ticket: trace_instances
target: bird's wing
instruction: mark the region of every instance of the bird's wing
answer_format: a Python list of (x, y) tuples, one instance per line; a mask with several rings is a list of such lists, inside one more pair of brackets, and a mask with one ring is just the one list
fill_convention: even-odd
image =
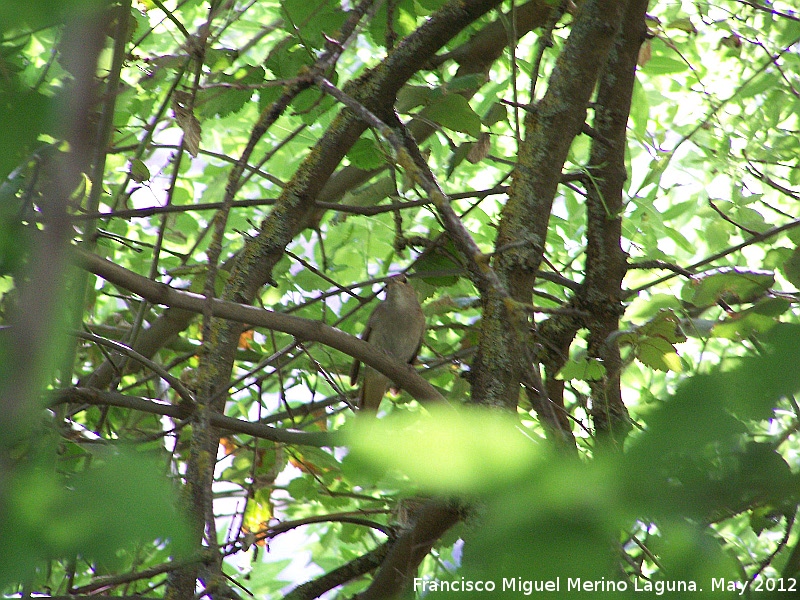
[(419, 343), (411, 356), (408, 361), (408, 364), (413, 364), (415, 360), (417, 357), (422, 345), (423, 339), (421, 335)]

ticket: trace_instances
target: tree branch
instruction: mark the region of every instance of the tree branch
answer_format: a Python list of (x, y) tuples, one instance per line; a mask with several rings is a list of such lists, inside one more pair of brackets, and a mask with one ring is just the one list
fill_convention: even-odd
[(631, 426), (627, 410), (621, 398), (620, 378), (622, 365), (618, 344), (607, 344), (608, 337), (619, 328), (619, 317), (625, 312), (622, 303), (622, 281), (626, 273), (627, 256), (621, 248), (623, 203), (623, 187), (626, 180), (625, 159), (627, 128), (639, 51), (646, 34), (645, 17), (648, 0), (630, 0), (612, 50), (599, 81), (595, 112), (594, 127), (598, 135), (592, 141), (588, 168), (591, 184), (587, 186), (587, 244), (586, 277), (577, 298), (579, 306), (589, 313), (587, 324), (589, 331), (587, 350), (589, 355), (601, 361), (605, 368), (605, 377), (589, 382), (592, 393), (591, 415), (598, 438), (620, 449)]
[(414, 525), (398, 537), (369, 588), (353, 600), (387, 600), (399, 597), (408, 592), (419, 565), (439, 538), (462, 518), (462, 511), (457, 505), (439, 500), (430, 500), (421, 507)]
[(328, 591), (351, 580), (361, 576), (373, 570), (382, 563), (394, 543), (391, 539), (367, 553), (332, 571), (313, 580), (298, 586), (285, 596), (283, 600), (313, 600)]
[[(529, 301), (545, 248), (549, 218), (563, 167), (573, 140), (580, 132), (585, 122), (588, 103), (620, 24), (624, 3), (619, 0), (587, 0), (581, 4), (562, 52), (549, 79), (548, 88), (540, 102), (525, 117), (526, 138), (521, 146), (508, 201), (503, 210), (495, 247), (511, 249), (496, 256), (494, 267), (499, 276), (507, 285), (513, 299), (520, 303)], [(474, 398), (493, 406), (512, 408), (517, 405), (523, 372), (533, 368), (528, 359), (530, 323), (511, 313), (505, 299), (497, 294), (490, 293), (484, 296), (479, 349), (470, 374)]]
[[(214, 316), (240, 324), (249, 324), (287, 333), (301, 340), (316, 341), (337, 349), (385, 374), (420, 402), (445, 400), (440, 393), (410, 366), (395, 360), (385, 353), (376, 351), (374, 347), (365, 341), (319, 322), (232, 302), (215, 299), (211, 304), (211, 311)], [(79, 266), (126, 290), (133, 292), (152, 303), (199, 313), (203, 311), (205, 297), (198, 294), (179, 290), (139, 275), (105, 259), (76, 249), (74, 255)]]
[[(191, 414), (194, 406), (182, 404), (178, 405), (164, 403), (149, 399), (108, 391), (76, 387), (51, 392), (51, 406), (63, 403), (82, 403), (97, 406), (115, 406), (168, 417), (178, 420), (187, 419)], [(212, 426), (225, 431), (244, 434), (278, 443), (319, 447), (334, 447), (338, 443), (336, 434), (328, 432), (306, 432), (273, 427), (265, 424), (246, 421), (213, 413), (210, 420)]]

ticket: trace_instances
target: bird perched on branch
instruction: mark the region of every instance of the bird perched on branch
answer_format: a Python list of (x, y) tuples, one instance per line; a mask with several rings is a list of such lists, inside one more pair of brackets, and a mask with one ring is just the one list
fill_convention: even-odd
[[(386, 287), (386, 299), (377, 306), (370, 316), (361, 338), (393, 357), (404, 362), (413, 363), (421, 346), (425, 329), (425, 318), (414, 289), (402, 274), (390, 279)], [(389, 378), (371, 367), (365, 365), (363, 382), (358, 397), (357, 406), (362, 410), (376, 412), (390, 384)], [(355, 385), (358, 378), (360, 363), (356, 360), (352, 365), (350, 372), (351, 385)]]

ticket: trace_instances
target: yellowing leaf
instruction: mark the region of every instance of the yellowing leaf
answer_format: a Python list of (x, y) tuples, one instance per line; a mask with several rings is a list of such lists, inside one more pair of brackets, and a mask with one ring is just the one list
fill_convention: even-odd
[(238, 349), (252, 349), (252, 345), (254, 333), (254, 329), (248, 329), (240, 334), (238, 345)]
[(178, 125), (184, 132), (184, 146), (189, 154), (193, 157), (197, 157), (199, 152), (201, 136), (201, 126), (193, 111), (191, 95), (187, 93), (175, 91), (173, 98), (172, 106), (176, 121)]
[(648, 337), (641, 340), (637, 349), (636, 356), (642, 363), (651, 368), (662, 371), (681, 371), (681, 365), (680, 360), (673, 346), (667, 340), (657, 337)]
[(252, 498), (248, 499), (247, 505), (243, 517), (243, 529), (255, 533), (265, 530), (273, 516), (273, 506), (271, 498), (271, 488), (262, 488), (255, 491)]

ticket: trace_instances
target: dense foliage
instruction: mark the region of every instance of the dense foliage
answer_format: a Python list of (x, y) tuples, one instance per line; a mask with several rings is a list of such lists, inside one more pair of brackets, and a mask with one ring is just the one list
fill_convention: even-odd
[[(498, 597), (556, 584), (561, 592), (720, 591), (789, 592), (800, 574), (800, 407), (794, 395), (800, 388), (800, 216), (800, 13), (786, 1), (538, 0), (4, 0), (0, 5), (0, 315), (0, 591), (16, 593), (169, 597), (386, 597), (480, 585)], [(422, 303), (428, 327), (415, 372), (357, 340), (389, 274), (406, 272)], [(376, 419), (354, 414), (348, 372), (353, 356), (383, 371), (398, 384)]]

